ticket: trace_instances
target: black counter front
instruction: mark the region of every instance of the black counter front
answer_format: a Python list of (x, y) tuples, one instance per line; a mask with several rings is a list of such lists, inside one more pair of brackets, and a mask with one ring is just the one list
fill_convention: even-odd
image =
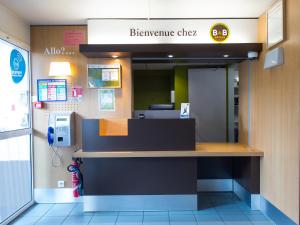
[(145, 151), (149, 150), (153, 151), (170, 150), (195, 150), (195, 119), (128, 119), (128, 136), (99, 136), (99, 119), (84, 119), (82, 126), (83, 130), (82, 134), (83, 139), (82, 150), (86, 152), (93, 151)]

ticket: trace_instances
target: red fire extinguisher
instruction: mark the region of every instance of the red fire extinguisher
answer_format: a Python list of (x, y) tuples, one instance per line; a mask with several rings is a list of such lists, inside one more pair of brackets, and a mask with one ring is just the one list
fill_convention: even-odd
[(82, 175), (80, 169), (80, 161), (78, 160), (73, 160), (72, 164), (67, 167), (67, 170), (72, 173), (72, 178), (73, 196), (76, 198), (82, 195), (83, 189)]

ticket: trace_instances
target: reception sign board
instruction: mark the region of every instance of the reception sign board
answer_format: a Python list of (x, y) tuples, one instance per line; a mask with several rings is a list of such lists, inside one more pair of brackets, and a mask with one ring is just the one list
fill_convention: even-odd
[(88, 19), (88, 44), (168, 44), (193, 43), (198, 44), (221, 43), (257, 43), (257, 19), (187, 19), (165, 20), (114, 20)]

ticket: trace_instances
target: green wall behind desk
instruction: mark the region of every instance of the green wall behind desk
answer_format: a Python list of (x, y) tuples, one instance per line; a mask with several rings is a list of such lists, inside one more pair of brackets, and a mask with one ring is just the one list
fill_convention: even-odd
[(133, 74), (134, 86), (134, 110), (144, 110), (148, 109), (149, 105), (154, 104), (165, 104), (170, 103), (170, 98), (171, 92), (174, 88), (174, 70), (135, 70)]
[(175, 99), (175, 109), (178, 110), (181, 108), (181, 103), (185, 103), (189, 102), (188, 89), (188, 70), (186, 66), (182, 66), (178, 67), (175, 67), (174, 75), (175, 73), (174, 80)]

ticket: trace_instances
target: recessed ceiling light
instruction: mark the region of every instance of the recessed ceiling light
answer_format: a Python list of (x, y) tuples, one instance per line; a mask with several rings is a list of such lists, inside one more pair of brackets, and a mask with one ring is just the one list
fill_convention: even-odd
[(171, 54), (170, 55), (169, 53), (168, 58), (173, 58), (175, 56)]
[(224, 54), (223, 56), (224, 58), (228, 58), (230, 56), (228, 54)]
[(116, 59), (117, 57), (118, 59), (118, 55), (112, 55), (112, 58)]

